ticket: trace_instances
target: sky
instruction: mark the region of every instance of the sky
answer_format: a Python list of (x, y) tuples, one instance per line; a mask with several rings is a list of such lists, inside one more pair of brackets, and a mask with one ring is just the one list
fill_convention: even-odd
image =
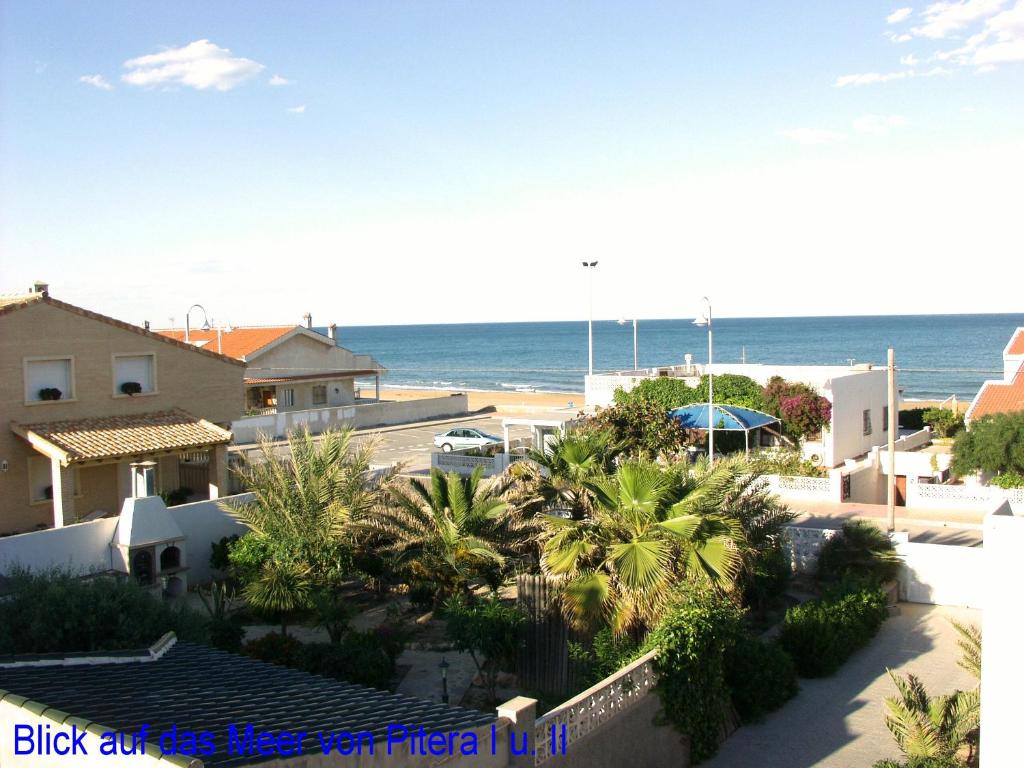
[(596, 318), (692, 317), (706, 294), (719, 317), (1022, 311), (1021, 181), (1024, 177), (1024, 0), (969, 0), (906, 5), (900, 2), (428, 2), (58, 2), (11, 0), (0, 3), (0, 292), (22, 292), (36, 279), (48, 282), (55, 297), (132, 322), (182, 325), (187, 308), (199, 302), (214, 322), (247, 325), (298, 322), (308, 310), (317, 324), (349, 325), (580, 319), (592, 309)]

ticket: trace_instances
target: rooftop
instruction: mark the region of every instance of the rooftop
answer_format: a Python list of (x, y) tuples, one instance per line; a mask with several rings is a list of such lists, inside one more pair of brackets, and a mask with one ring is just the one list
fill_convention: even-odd
[[(255, 353), (292, 332), (300, 326), (292, 325), (268, 326), (234, 327), (220, 330), (214, 329), (207, 330), (193, 329), (189, 331), (190, 344), (241, 360), (246, 360)], [(163, 329), (155, 332), (164, 336), (184, 343), (185, 333), (184, 329)]]
[(972, 421), (991, 414), (1024, 411), (1024, 366), (1022, 366), (1009, 384), (990, 381), (985, 383), (972, 404), (967, 414)]
[(1008, 345), (1005, 351), (1005, 354), (1013, 356), (1020, 355), (1024, 355), (1024, 327), (1020, 328), (1017, 328)]
[(202, 448), (230, 442), (231, 432), (179, 409), (172, 409), (128, 416), (114, 416), (22, 425), (12, 424), (12, 430), (27, 440), (40, 452), (58, 459), (66, 465), (74, 463)]
[[(0, 666), (0, 688), (70, 714), (119, 731), (135, 732), (145, 723), (157, 734), (177, 724), (179, 731), (209, 731), (215, 735), (215, 754), (201, 759), (211, 768), (228, 768), (279, 758), (275, 755), (229, 755), (226, 736), (230, 724), (243, 730), (250, 722), (257, 731), (305, 731), (310, 734), (304, 742), (304, 751), (318, 750), (316, 732), (368, 731), (380, 738), (390, 724), (402, 724), (439, 732), (472, 729), (494, 721), (494, 715), (385, 692), (318, 676), (195, 644), (179, 642), (156, 660), (117, 658), (105, 663), (83, 663), (79, 653), (73, 665)], [(148, 650), (127, 655), (148, 654)]]

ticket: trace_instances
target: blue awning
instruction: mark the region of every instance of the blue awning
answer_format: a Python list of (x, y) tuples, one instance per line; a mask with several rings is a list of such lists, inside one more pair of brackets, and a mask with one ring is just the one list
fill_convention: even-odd
[[(771, 424), (781, 423), (778, 418), (756, 410), (739, 406), (714, 404), (714, 429), (729, 431), (748, 431)], [(678, 420), (684, 429), (708, 430), (708, 421), (709, 407), (707, 403), (686, 406), (669, 411), (669, 417)]]

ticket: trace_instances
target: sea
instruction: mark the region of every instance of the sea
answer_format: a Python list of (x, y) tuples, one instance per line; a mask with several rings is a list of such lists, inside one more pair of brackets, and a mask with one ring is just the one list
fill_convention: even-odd
[[(1024, 314), (958, 314), (948, 315), (850, 316), (770, 318), (716, 318), (713, 323), (714, 362), (812, 365), (885, 364), (888, 347), (895, 349), (899, 387), (905, 399), (972, 398), (986, 379), (1002, 378), (1002, 352), (1015, 328), (1024, 326)], [(339, 344), (355, 352), (372, 355), (388, 369), (382, 386), (449, 390), (582, 392), (588, 363), (587, 322), (538, 322), (339, 327)], [(641, 368), (683, 363), (688, 352), (696, 363), (707, 362), (707, 330), (686, 319), (638, 320), (637, 335), (638, 360)], [(594, 320), (594, 372), (633, 369), (633, 321)]]

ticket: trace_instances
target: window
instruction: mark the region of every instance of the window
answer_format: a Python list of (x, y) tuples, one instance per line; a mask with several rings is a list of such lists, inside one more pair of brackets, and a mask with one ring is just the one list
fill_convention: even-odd
[(24, 365), (25, 402), (35, 402), (69, 400), (74, 398), (73, 361), (71, 357), (58, 357), (54, 358), (46, 358), (26, 359)]
[(156, 392), (155, 361), (155, 354), (128, 355), (116, 354), (113, 358), (113, 387), (115, 396), (151, 393)]
[(866, 408), (863, 412), (863, 434), (867, 436), (872, 434), (871, 410)]
[(327, 389), (326, 385), (314, 385), (312, 388), (312, 405), (325, 405), (327, 402)]
[(889, 407), (884, 405), (882, 416), (882, 431), (888, 431), (889, 427)]
[[(42, 456), (28, 456), (29, 485), (29, 503), (37, 503), (51, 500), (53, 496), (53, 481), (51, 471), (51, 460)], [(74, 468), (71, 473), (73, 494), (77, 496), (80, 494), (79, 479), (79, 468)]]
[(295, 394), (294, 389), (289, 388), (281, 390), (281, 407), (293, 407), (295, 403)]

